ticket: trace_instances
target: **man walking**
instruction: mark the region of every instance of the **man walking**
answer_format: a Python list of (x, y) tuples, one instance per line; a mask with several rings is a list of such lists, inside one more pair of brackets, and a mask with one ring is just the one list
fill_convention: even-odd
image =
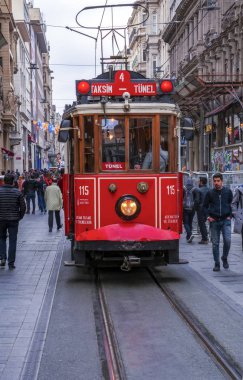
[(208, 244), (208, 233), (206, 225), (207, 215), (203, 207), (204, 200), (206, 195), (209, 190), (207, 186), (207, 178), (205, 177), (200, 177), (199, 182), (199, 190), (198, 188), (199, 196), (199, 204), (197, 209), (197, 213), (198, 223), (200, 231), (202, 238), (198, 243), (201, 244)]
[(232, 216), (231, 205), (233, 195), (231, 190), (223, 186), (223, 177), (221, 173), (215, 173), (213, 176), (213, 182), (214, 188), (208, 191), (205, 197), (203, 206), (205, 211), (208, 215), (208, 221), (210, 222), (211, 238), (212, 242), (213, 254), (215, 265), (213, 271), (220, 271), (219, 248), (220, 236), (220, 232), (222, 232), (223, 240), (223, 254), (221, 258), (225, 269), (229, 268), (228, 260), (227, 259), (230, 248), (231, 242), (231, 214)]
[(57, 178), (53, 178), (52, 184), (46, 188), (45, 195), (46, 207), (48, 211), (48, 218), (49, 232), (52, 232), (53, 226), (53, 213), (55, 210), (55, 216), (57, 227), (58, 230), (62, 228), (62, 226), (60, 218), (60, 211), (63, 205), (63, 201), (62, 194), (60, 189), (57, 185)]
[(193, 187), (193, 183), (191, 178), (188, 178), (185, 187), (183, 187), (183, 222), (186, 233), (186, 238), (188, 243), (191, 243), (194, 237), (192, 233), (192, 225), (195, 212), (195, 208), (196, 208), (199, 202), (199, 194), (197, 190)]
[(10, 174), (6, 174), (4, 177), (4, 185), (0, 187), (0, 266), (5, 267), (7, 257), (6, 253), (7, 249), (6, 245), (7, 231), (9, 236), (8, 261), (9, 269), (15, 269), (15, 264), (16, 251), (18, 228), (19, 220), (21, 220), (25, 214), (26, 208), (24, 197), (21, 192), (17, 189), (13, 187), (14, 181), (14, 177)]
[(25, 213), (29, 214), (30, 212), (30, 203), (32, 200), (32, 207), (33, 205), (32, 214), (35, 214), (35, 202), (37, 187), (37, 182), (34, 174), (31, 174), (31, 178), (27, 180), (24, 181), (23, 186), (24, 194), (26, 197), (27, 208), (27, 212)]

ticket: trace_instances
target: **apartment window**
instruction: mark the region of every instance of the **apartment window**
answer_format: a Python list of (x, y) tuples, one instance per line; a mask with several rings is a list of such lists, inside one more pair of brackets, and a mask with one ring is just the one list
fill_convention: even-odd
[(152, 55), (152, 77), (155, 77), (156, 76), (157, 64), (157, 57), (156, 55)]
[(146, 26), (146, 22), (147, 14), (146, 13), (142, 13), (142, 25), (145, 26)]
[(157, 15), (158, 14), (154, 13), (152, 15), (152, 34), (157, 34)]
[(147, 50), (143, 49), (142, 54), (142, 61), (145, 62), (146, 60), (146, 51)]

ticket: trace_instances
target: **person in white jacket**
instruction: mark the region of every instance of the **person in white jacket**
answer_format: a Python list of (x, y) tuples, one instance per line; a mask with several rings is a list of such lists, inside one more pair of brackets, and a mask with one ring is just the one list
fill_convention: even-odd
[(49, 232), (52, 232), (53, 226), (53, 214), (55, 211), (55, 218), (57, 226), (57, 230), (61, 229), (62, 227), (60, 215), (60, 210), (62, 209), (63, 205), (63, 199), (61, 191), (57, 184), (57, 178), (53, 178), (53, 181), (51, 185), (46, 188), (45, 195), (46, 207), (48, 211), (48, 218)]

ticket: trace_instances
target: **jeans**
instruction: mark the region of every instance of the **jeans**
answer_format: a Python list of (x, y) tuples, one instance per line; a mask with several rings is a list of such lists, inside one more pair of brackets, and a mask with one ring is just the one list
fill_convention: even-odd
[(199, 209), (197, 212), (198, 223), (200, 230), (200, 231), (202, 238), (203, 241), (207, 241), (208, 239), (208, 234), (206, 226), (206, 221), (207, 217), (202, 209)]
[(186, 231), (186, 236), (187, 240), (189, 239), (192, 234), (192, 225), (193, 219), (195, 212), (194, 210), (190, 211), (191, 210), (183, 210), (183, 221), (184, 227)]
[(15, 220), (17, 221), (0, 221), (0, 259), (2, 259), (6, 260), (7, 258), (6, 252), (7, 250), (6, 242), (7, 236), (7, 232), (8, 230), (9, 238), (8, 259), (8, 263), (13, 263), (15, 262), (16, 252), (17, 241), (18, 227), (19, 221)]
[(53, 214), (55, 211), (55, 216), (57, 227), (58, 229), (61, 225), (60, 216), (60, 210), (58, 210), (52, 211), (54, 210), (49, 210), (48, 213), (48, 221), (49, 229), (52, 229), (53, 227)]
[(44, 212), (46, 209), (46, 205), (45, 201), (44, 196), (42, 193), (38, 193), (37, 191), (38, 202), (38, 206), (41, 212)]
[(222, 259), (227, 259), (231, 244), (231, 220), (227, 219), (223, 219), (225, 220), (210, 222), (211, 238), (213, 251), (213, 255), (215, 263), (219, 264), (219, 250), (220, 236), (220, 232), (222, 232), (223, 240), (223, 252)]
[(32, 195), (26, 195), (27, 211), (27, 213), (30, 213), (30, 201), (32, 201), (33, 210), (32, 211), (34, 214), (35, 210), (35, 193), (34, 195), (30, 194)]

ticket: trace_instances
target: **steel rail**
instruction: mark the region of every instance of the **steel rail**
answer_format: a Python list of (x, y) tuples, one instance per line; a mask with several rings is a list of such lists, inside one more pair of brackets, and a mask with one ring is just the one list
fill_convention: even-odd
[(148, 271), (151, 276), (156, 284), (171, 304), (181, 317), (189, 326), (199, 339), (202, 345), (206, 348), (207, 352), (211, 355), (218, 366), (228, 375), (230, 379), (235, 380), (243, 380), (243, 374), (240, 368), (213, 337), (199, 322), (196, 318), (186, 307), (181, 301), (179, 301), (172, 291), (165, 285), (162, 285), (156, 276), (156, 275), (152, 269), (148, 269)]
[(122, 360), (114, 330), (113, 325), (108, 309), (107, 302), (105, 296), (100, 278), (97, 271), (96, 276), (96, 287), (97, 293), (100, 309), (101, 314), (100, 316), (102, 320), (103, 328), (103, 343), (106, 359), (106, 363), (109, 376), (109, 380), (126, 380), (125, 370), (123, 366)]

